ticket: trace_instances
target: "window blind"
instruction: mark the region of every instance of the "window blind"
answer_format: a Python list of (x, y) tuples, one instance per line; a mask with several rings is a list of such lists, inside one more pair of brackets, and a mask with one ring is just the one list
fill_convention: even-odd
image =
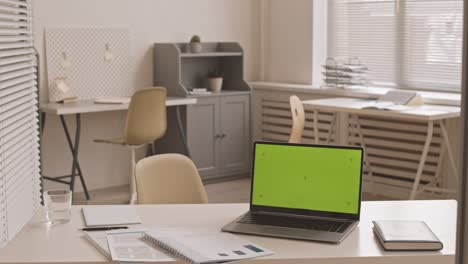
[(329, 32), (329, 57), (343, 56), (358, 57), (369, 69), (368, 79), (371, 86), (426, 90), (460, 91), (461, 83), (461, 66), (463, 13), (463, 0), (335, 0), (328, 2), (329, 14), (328, 18)]
[(4, 246), (8, 241), (12, 239), (31, 218), (35, 210), (40, 204), (39, 138), (38, 129), (37, 96), (36, 67), (37, 63), (33, 47), (33, 40), (31, 14), (31, 0), (0, 0), (0, 246)]

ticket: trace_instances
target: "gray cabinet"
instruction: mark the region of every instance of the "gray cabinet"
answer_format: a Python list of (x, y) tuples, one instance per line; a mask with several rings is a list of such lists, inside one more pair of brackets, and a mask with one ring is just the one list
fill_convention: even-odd
[(220, 131), (222, 136), (220, 140), (220, 152), (219, 152), (221, 161), (219, 167), (223, 174), (234, 174), (248, 171), (249, 166), (250, 148), (250, 96), (227, 96), (225, 97), (220, 97), (220, 111), (221, 109)]
[(208, 97), (206, 98), (199, 98), (197, 104), (187, 106), (187, 140), (191, 155), (191, 156), (199, 170), (200, 175), (207, 176), (217, 176), (217, 165), (219, 162), (219, 157), (216, 155), (218, 146), (219, 124), (220, 117), (219, 106), (219, 97)]
[(203, 179), (207, 179), (245, 174), (249, 172), (250, 154), (250, 94), (244, 94), (240, 95), (236, 95), (205, 97), (199, 97), (196, 105), (187, 106), (187, 138), (192, 157)]
[[(198, 103), (186, 107), (186, 114), (182, 116), (183, 124), (185, 120), (187, 141), (191, 157), (199, 170), (200, 175), (205, 179), (247, 174), (249, 170), (251, 137), (250, 132), (250, 88), (243, 78), (243, 67), (244, 55), (242, 47), (238, 43), (230, 42), (216, 42), (212, 43), (202, 43), (202, 53), (191, 53), (187, 48), (189, 43), (154, 43), (154, 86), (166, 86), (169, 96), (190, 97), (197, 97)], [(165, 140), (158, 140), (160, 153), (171, 152), (183, 152), (174, 132), (175, 114), (168, 109), (168, 129)], [(223, 73), (223, 84), (221, 93), (213, 93), (207, 96), (197, 96), (191, 95), (195, 87), (201, 88), (207, 87), (208, 73), (212, 71)]]

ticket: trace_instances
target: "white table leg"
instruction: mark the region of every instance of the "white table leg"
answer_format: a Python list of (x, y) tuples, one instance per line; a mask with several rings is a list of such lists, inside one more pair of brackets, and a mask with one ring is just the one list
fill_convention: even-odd
[(131, 151), (131, 171), (130, 188), (129, 192), (130, 196), (130, 200), (129, 204), (136, 204), (137, 200), (136, 181), (135, 171), (136, 163), (136, 157), (135, 153), (136, 149), (135, 147), (130, 147)]
[(315, 144), (319, 144), (319, 140), (318, 125), (318, 110), (316, 110), (318, 109), (314, 110), (313, 116), (314, 120), (313, 123), (314, 121), (314, 136)]
[(443, 142), (442, 144), (441, 142), (440, 153), (437, 163), (437, 166), (435, 174), (435, 182), (436, 184), (440, 184), (442, 183), (441, 180), (442, 180), (441, 176), (442, 166), (445, 155), (446, 148), (446, 144)]
[(453, 174), (456, 180), (458, 181), (458, 170), (454, 159), (453, 150), (449, 141), (449, 139), (447, 131), (443, 120), (439, 121), (439, 122), (442, 133), (443, 138), (447, 151), (447, 152), (449, 159), (453, 172)]
[(337, 114), (335, 113), (333, 113), (333, 117), (332, 122), (330, 126), (330, 129), (327, 137), (326, 144), (329, 144), (331, 139), (331, 137), (335, 128), (336, 124)]
[[(376, 194), (375, 182), (374, 179), (371, 165), (370, 163), (368, 154), (366, 150), (366, 146), (364, 141), (364, 137), (361, 130), (361, 127), (358, 114), (354, 116), (356, 124), (355, 126), (358, 132), (358, 135), (361, 146), (362, 147), (364, 148), (364, 162), (368, 172), (368, 177), (370, 178), (372, 187), (372, 194)], [(349, 119), (353, 119), (352, 117)]]
[(415, 199), (421, 178), (429, 150), (433, 135), (434, 122), (433, 121), (429, 121), (428, 123), (428, 127), (427, 134), (423, 150), (421, 156), (417, 171), (410, 196), (409, 200), (413, 200)]

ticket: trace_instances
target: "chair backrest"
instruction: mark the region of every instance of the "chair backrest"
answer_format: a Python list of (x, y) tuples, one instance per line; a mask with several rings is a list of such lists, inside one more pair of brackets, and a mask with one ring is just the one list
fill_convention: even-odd
[(127, 144), (134, 145), (146, 144), (155, 140), (163, 136), (167, 127), (166, 104), (166, 89), (162, 87), (154, 87), (137, 91), (132, 97), (127, 114), (124, 135), (124, 139)]
[(303, 132), (305, 124), (305, 114), (304, 110), (303, 105), (298, 96), (292, 95), (290, 98), (290, 105), (292, 117), (292, 127), (290, 136), (289, 141), (289, 143), (301, 143), (302, 137)]
[(185, 156), (178, 154), (160, 154), (140, 160), (136, 165), (135, 172), (138, 201), (139, 204), (196, 204), (208, 202), (207, 195), (197, 169), (193, 162)]

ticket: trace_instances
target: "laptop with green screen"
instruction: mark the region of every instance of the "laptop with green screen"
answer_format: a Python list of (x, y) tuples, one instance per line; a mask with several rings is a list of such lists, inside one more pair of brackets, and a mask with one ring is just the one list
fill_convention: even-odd
[(223, 227), (223, 231), (293, 238), (331, 242), (340, 242), (357, 225), (360, 215), (362, 170), (363, 160), (363, 149), (359, 147), (354, 147), (322, 145), (290, 144), (286, 143), (255, 142), (253, 154), (251, 198), (249, 212)]

